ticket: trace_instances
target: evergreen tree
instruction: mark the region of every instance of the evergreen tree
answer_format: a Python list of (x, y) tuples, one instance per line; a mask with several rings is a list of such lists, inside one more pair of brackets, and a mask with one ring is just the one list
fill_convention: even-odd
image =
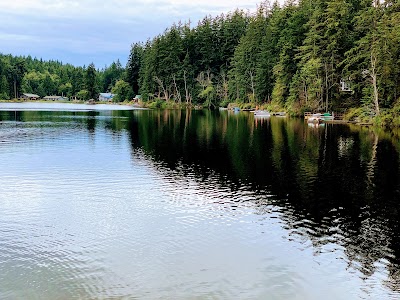
[(85, 75), (85, 85), (86, 89), (88, 92), (88, 97), (92, 99), (96, 99), (98, 91), (97, 90), (97, 82), (96, 84), (97, 79), (96, 77), (97, 77), (95, 66), (93, 63), (91, 63), (86, 70)]
[(298, 6), (292, 1), (287, 1), (282, 10), (276, 11), (271, 21), (271, 27), (272, 34), (279, 37), (277, 44), (277, 61), (273, 68), (274, 80), (274, 84), (272, 94), (272, 99), (273, 103), (279, 106), (291, 106), (288, 101), (290, 87), (297, 70), (297, 66), (295, 58), (298, 49), (301, 45), (304, 39), (305, 31), (305, 24), (309, 17), (308, 5), (301, 1)]
[(12, 60), (12, 63), (8, 70), (8, 81), (12, 83), (11, 88), (9, 92), (10, 95), (13, 95), (14, 98), (18, 98), (21, 92), (22, 81), (25, 73), (26, 71), (26, 67), (25, 62), (23, 58), (16, 58)]
[(232, 62), (233, 70), (229, 76), (235, 80), (237, 91), (237, 96), (247, 102), (257, 102), (263, 96), (255, 93), (257, 90), (261, 90), (262, 81), (260, 82), (262, 75), (261, 73), (258, 77), (259, 81), (256, 81), (257, 72), (262, 72), (263, 65), (258, 65), (264, 58), (264, 61), (270, 58), (265, 56), (260, 59), (264, 37), (267, 27), (270, 10), (268, 2), (266, 2), (258, 8), (257, 14), (251, 20), (246, 34), (242, 37), (236, 49)]
[(130, 85), (135, 95), (139, 93), (139, 80), (140, 70), (142, 66), (143, 60), (144, 50), (143, 45), (139, 43), (136, 43), (132, 45), (130, 53), (126, 67), (126, 80)]

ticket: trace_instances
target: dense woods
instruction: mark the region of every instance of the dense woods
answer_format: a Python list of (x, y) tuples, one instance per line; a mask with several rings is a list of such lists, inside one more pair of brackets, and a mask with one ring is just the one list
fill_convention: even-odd
[(87, 66), (81, 67), (76, 67), (69, 64), (63, 64), (58, 61), (45, 61), (30, 57), (16, 57), (9, 55), (4, 55), (0, 54), (0, 99), (7, 99), (18, 98), (23, 93), (33, 93), (43, 97), (47, 95), (60, 95), (68, 97), (75, 97), (86, 100), (92, 98), (97, 98), (98, 93), (110, 91), (124, 74), (124, 69), (119, 61), (114, 62), (108, 67), (98, 70), (92, 63)]
[(260, 3), (255, 14), (239, 10), (215, 17), (207, 16), (195, 25), (188, 22), (175, 24), (156, 37), (143, 43), (133, 43), (125, 69), (118, 61), (100, 70), (96, 70), (92, 64), (87, 67), (75, 67), (57, 62), (45, 62), (37, 59), (6, 56), (0, 56), (0, 98), (13, 98), (16, 92), (33, 92), (41, 95), (57, 93), (80, 98), (89, 98), (100, 92), (112, 91), (119, 94), (117, 101), (130, 100), (135, 94), (141, 94), (144, 100), (156, 106), (175, 105), (200, 105), (211, 108), (234, 102), (245, 106), (268, 105), (270, 109), (284, 109), (296, 115), (306, 110), (317, 111), (351, 111), (360, 117), (369, 118), (383, 118), (389, 113), (400, 114), (399, 92), (400, 86), (400, 5), (397, 1), (359, 0), (335, 0), (297, 1), (287, 0), (283, 6), (267, 1)]

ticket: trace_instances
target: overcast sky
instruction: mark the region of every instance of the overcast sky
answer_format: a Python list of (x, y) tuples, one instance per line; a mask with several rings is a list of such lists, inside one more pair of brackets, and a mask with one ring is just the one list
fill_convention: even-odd
[(125, 0), (0, 0), (1, 21), (0, 26), (0, 52), (6, 54), (10, 53), (14, 55), (29, 55), (47, 60), (56, 59), (76, 65), (87, 65), (93, 61), (98, 68), (108, 65), (113, 61), (119, 58), (124, 65), (128, 56), (131, 44), (135, 42), (144, 41), (162, 32), (175, 22), (190, 20), (196, 22), (209, 14), (213, 16), (239, 8), (254, 11), (261, 0)]

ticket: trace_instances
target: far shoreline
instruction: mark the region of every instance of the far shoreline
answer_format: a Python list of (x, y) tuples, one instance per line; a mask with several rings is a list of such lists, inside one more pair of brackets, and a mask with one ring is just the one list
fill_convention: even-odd
[(94, 104), (88, 104), (84, 102), (66, 101), (30, 101), (0, 100), (0, 111), (47, 111), (45, 110), (54, 111), (88, 111), (125, 110), (142, 110), (146, 108), (144, 108), (133, 106), (132, 104), (122, 103), (118, 103), (97, 102)]

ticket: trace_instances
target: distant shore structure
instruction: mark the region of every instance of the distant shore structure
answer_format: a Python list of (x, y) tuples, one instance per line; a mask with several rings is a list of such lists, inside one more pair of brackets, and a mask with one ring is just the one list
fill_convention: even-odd
[(36, 100), (40, 99), (40, 96), (35, 94), (27, 93), (23, 93), (21, 96), (22, 99), (27, 100)]
[(115, 95), (116, 94), (108, 93), (100, 93), (99, 96), (99, 101), (105, 101), (112, 102), (113, 98)]
[(66, 97), (54, 95), (50, 96), (46, 96), (43, 98), (44, 100), (53, 101), (68, 101), (68, 98)]

